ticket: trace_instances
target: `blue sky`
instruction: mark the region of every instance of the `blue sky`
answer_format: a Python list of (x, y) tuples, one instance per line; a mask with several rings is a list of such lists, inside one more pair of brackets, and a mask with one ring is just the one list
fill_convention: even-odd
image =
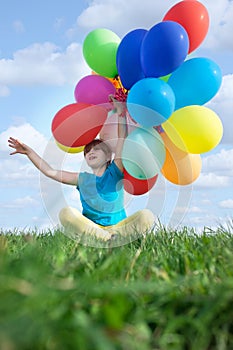
[[(74, 102), (74, 87), (81, 78), (90, 73), (90, 69), (84, 61), (82, 53), (82, 45), (85, 37), (90, 30), (98, 28), (107, 28), (115, 32), (121, 39), (128, 32), (136, 28), (148, 28), (161, 21), (168, 9), (179, 1), (130, 0), (126, 1), (101, 0), (73, 1), (60, 2), (52, 0), (36, 2), (25, 0), (18, 2), (10, 0), (1, 6), (0, 17), (0, 159), (1, 194), (0, 199), (0, 227), (4, 229), (28, 229), (37, 227), (39, 230), (57, 225), (57, 213), (65, 204), (80, 207), (77, 191), (72, 187), (58, 184), (40, 175), (23, 155), (8, 156), (10, 152), (7, 146), (7, 137), (12, 136), (18, 138), (32, 147), (55, 166), (61, 166), (65, 169), (74, 171), (84, 169), (82, 154), (69, 155), (61, 151), (55, 146), (51, 131), (51, 122), (56, 112), (65, 105)], [(233, 148), (232, 125), (233, 95), (233, 44), (232, 40), (233, 20), (233, 2), (225, 0), (202, 0), (210, 15), (210, 27), (205, 40), (192, 56), (212, 58), (221, 68), (223, 76), (222, 85), (217, 95), (206, 105), (217, 113), (221, 119), (224, 127), (224, 133), (221, 143), (212, 151), (202, 155), (202, 173), (192, 185), (182, 187), (170, 184), (161, 175), (158, 182), (147, 195), (135, 197), (126, 195), (126, 207), (129, 213), (141, 207), (149, 207), (165, 225), (187, 225), (201, 229), (205, 226), (212, 227), (227, 223), (232, 218), (233, 204)]]

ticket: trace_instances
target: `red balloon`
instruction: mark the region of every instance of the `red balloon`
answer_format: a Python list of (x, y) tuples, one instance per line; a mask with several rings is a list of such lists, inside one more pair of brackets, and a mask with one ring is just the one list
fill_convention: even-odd
[(201, 44), (205, 37), (208, 31), (209, 25), (209, 17), (208, 12), (206, 8), (203, 4), (196, 0), (185, 0), (187, 1), (182, 1), (176, 4), (170, 8), (164, 17), (162, 21), (174, 21), (178, 23), (183, 26), (187, 33), (189, 38), (189, 54), (193, 51)]
[(158, 176), (158, 174), (157, 173), (154, 177), (147, 179), (143, 179), (143, 180), (136, 178), (131, 175), (124, 169), (123, 174), (124, 172), (124, 178), (123, 182), (124, 182), (124, 190), (130, 194), (137, 195), (141, 195), (149, 191), (154, 185), (157, 180)]
[(92, 105), (84, 103), (72, 103), (64, 107), (57, 112), (53, 119), (51, 128), (54, 137), (57, 142), (67, 147), (77, 147), (85, 145), (93, 140), (97, 136), (106, 120), (108, 111), (104, 107), (100, 106)]

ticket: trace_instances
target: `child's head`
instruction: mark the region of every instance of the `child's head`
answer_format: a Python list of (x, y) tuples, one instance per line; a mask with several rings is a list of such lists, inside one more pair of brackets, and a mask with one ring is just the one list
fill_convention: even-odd
[(111, 161), (112, 156), (112, 152), (108, 145), (102, 140), (100, 139), (94, 139), (94, 140), (87, 144), (84, 148), (84, 157), (86, 157), (86, 156), (92, 149), (99, 148), (105, 153), (107, 161), (107, 165), (109, 165)]

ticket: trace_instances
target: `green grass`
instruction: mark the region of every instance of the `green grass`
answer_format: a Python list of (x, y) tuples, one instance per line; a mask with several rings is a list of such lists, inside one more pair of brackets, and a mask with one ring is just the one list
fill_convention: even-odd
[(231, 224), (227, 230), (220, 226), (215, 232), (205, 229), (201, 235), (197, 235), (194, 230), (185, 228), (174, 231), (159, 227), (152, 233), (124, 246), (115, 248), (98, 248), (86, 247), (68, 238), (58, 231), (41, 233), (3, 232), (0, 236), (0, 350), (44, 349), (53, 350), (119, 350), (175, 350), (182, 349), (205, 350), (216, 349), (220, 350), (233, 349), (233, 238)]

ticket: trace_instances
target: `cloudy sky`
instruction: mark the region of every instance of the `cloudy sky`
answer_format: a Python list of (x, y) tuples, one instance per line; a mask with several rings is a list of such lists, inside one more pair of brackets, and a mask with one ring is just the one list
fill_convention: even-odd
[[(1, 179), (0, 214), (0, 227), (5, 230), (22, 229), (43, 229), (57, 225), (57, 213), (64, 205), (72, 205), (80, 208), (78, 193), (73, 187), (57, 184), (42, 176), (38, 172), (23, 155), (9, 156), (10, 151), (7, 145), (9, 135), (18, 138), (32, 147), (55, 167), (62, 167), (67, 170), (78, 171), (84, 167), (82, 154), (69, 155), (56, 147), (51, 132), (51, 122), (57, 111), (64, 106), (74, 102), (74, 87), (79, 80), (90, 73), (90, 69), (85, 62), (82, 53), (82, 46), (86, 35), (92, 30), (98, 28), (106, 28), (112, 30), (122, 39), (127, 32), (137, 28), (148, 29), (162, 20), (165, 13), (178, 1), (130, 0), (90, 0), (68, 1), (43, 0), (36, 2), (10, 0), (1, 5), (0, 18), (0, 134), (0, 175)], [(210, 18), (210, 27), (205, 40), (192, 56), (212, 58), (222, 69), (223, 80), (219, 92), (206, 106), (214, 110), (222, 120), (224, 133), (221, 143), (213, 150), (202, 155), (202, 171), (198, 179), (189, 186), (174, 186), (161, 176), (158, 182), (147, 195), (134, 197), (126, 195), (126, 208), (129, 214), (139, 208), (146, 207), (152, 209), (164, 225), (187, 225), (199, 229), (227, 224), (232, 219), (233, 203), (233, 148), (232, 125), (233, 97), (233, 43), (232, 39), (233, 21), (233, 0), (202, 0), (203, 5), (207, 8)]]

